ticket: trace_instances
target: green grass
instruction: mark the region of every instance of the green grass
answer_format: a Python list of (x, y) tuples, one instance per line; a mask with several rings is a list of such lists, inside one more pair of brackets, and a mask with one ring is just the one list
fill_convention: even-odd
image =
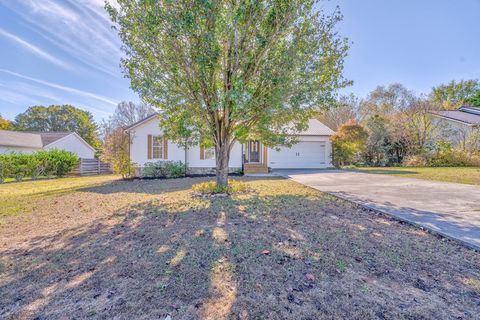
[(97, 186), (114, 180), (118, 180), (120, 176), (112, 175), (103, 175), (99, 176), (79, 177), (72, 177), (53, 179), (43, 179), (32, 181), (25, 181), (0, 184), (0, 203), (2, 204), (0, 208), (0, 217), (5, 216), (14, 215), (23, 212), (28, 211), (27, 208), (34, 207), (39, 199), (44, 199), (75, 192), (77, 190), (81, 188)]
[[(55, 176), (39, 176), (35, 179), (32, 179), (32, 177), (24, 177), (22, 178), (22, 182), (25, 181), (39, 180), (50, 179), (55, 178)], [(4, 180), (4, 183), (8, 183), (17, 182), (15, 178), (8, 178)]]
[(358, 167), (353, 170), (375, 174), (384, 174), (410, 178), (415, 178), (419, 179), (437, 181), (459, 183), (465, 184), (480, 185), (480, 167), (424, 167), (420, 168), (408, 167)]

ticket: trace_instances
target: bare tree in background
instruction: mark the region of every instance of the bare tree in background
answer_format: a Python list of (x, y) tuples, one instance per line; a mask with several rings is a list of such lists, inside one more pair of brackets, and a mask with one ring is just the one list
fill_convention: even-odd
[(403, 124), (410, 148), (409, 153), (412, 154), (419, 154), (426, 150), (433, 148), (436, 141), (442, 140), (445, 130), (442, 130), (444, 125), (442, 122), (435, 121), (429, 111), (435, 110), (436, 106), (429, 101), (424, 99), (417, 99), (408, 109), (398, 115), (396, 120)]
[(350, 120), (358, 120), (358, 113), (361, 100), (353, 94), (348, 95), (344, 95), (340, 96), (336, 104), (333, 105), (330, 109), (324, 110), (318, 116), (319, 120), (330, 128), (335, 131), (342, 125), (346, 123)]
[(143, 119), (156, 112), (151, 106), (141, 103), (136, 104), (132, 102), (121, 101), (117, 106), (114, 112), (107, 120), (103, 119), (100, 125), (100, 136), (104, 143), (108, 135), (112, 133), (116, 129), (125, 127), (137, 122)]
[(401, 84), (395, 83), (388, 86), (389, 87), (382, 86), (378, 86), (371, 92), (369, 94), (366, 99), (361, 102), (359, 109), (359, 115), (360, 121), (367, 120), (371, 117), (377, 115), (384, 117), (388, 117), (400, 112), (406, 111), (417, 99), (414, 92), (406, 88)]

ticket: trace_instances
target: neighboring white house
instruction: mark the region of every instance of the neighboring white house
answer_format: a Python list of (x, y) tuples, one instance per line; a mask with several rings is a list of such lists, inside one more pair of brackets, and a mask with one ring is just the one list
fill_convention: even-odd
[[(242, 169), (247, 173), (260, 172), (267, 172), (269, 167), (273, 169), (314, 169), (331, 167), (331, 149), (330, 137), (335, 133), (316, 119), (310, 119), (308, 125), (308, 129), (302, 132), (297, 133), (298, 143), (289, 148), (283, 145), (273, 149), (266, 147), (259, 141), (250, 141), (243, 145), (237, 142), (231, 150), (229, 167), (231, 172)], [(205, 173), (213, 172), (216, 166), (214, 149), (204, 149), (197, 145), (186, 149), (165, 138), (161, 128), (158, 114), (154, 114), (126, 128), (131, 140), (130, 151), (130, 159), (137, 167), (142, 168), (146, 163), (167, 160), (186, 161), (192, 172)]]
[(0, 154), (10, 153), (11, 152), (30, 153), (41, 150), (60, 149), (72, 152), (80, 158), (90, 159), (94, 158), (95, 153), (95, 149), (92, 147), (76, 133), (66, 132), (22, 132), (16, 131), (0, 130)]
[(480, 140), (480, 107), (473, 107), (463, 106), (457, 110), (445, 111), (430, 111), (438, 128), (443, 132), (443, 136), (455, 145), (461, 144), (464, 148), (469, 143), (478, 144), (480, 143), (472, 140)]

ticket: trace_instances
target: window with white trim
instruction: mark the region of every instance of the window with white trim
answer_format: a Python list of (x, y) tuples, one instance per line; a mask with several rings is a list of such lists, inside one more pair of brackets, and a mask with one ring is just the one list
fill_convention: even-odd
[(152, 158), (155, 159), (162, 159), (163, 157), (163, 151), (164, 143), (163, 136), (153, 136), (152, 139)]
[(211, 147), (213, 148), (205, 148), (204, 151), (204, 159), (209, 159), (214, 160), (215, 158), (215, 148)]

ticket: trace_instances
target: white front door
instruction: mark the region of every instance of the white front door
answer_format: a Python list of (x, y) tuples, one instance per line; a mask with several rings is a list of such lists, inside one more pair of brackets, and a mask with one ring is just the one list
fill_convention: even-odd
[(326, 142), (318, 141), (300, 142), (294, 145), (290, 148), (286, 147), (280, 147), (279, 151), (272, 149), (268, 150), (268, 160), (270, 168), (283, 168), (288, 169), (300, 168), (298, 169), (307, 168), (323, 168), (327, 167), (326, 154)]

